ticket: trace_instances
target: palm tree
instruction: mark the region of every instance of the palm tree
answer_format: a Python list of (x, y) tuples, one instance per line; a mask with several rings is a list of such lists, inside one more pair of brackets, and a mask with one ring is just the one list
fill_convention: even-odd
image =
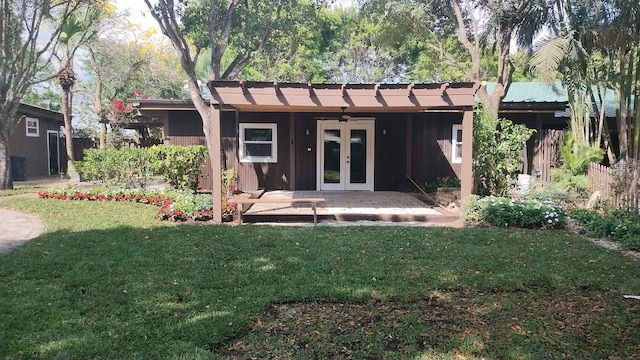
[(86, 10), (82, 13), (72, 14), (63, 25), (59, 41), (63, 53), (61, 59), (61, 65), (57, 77), (58, 82), (61, 87), (61, 110), (63, 114), (65, 133), (67, 161), (67, 174), (75, 173), (75, 169), (73, 164), (74, 160), (73, 147), (73, 129), (72, 125), (71, 112), (73, 101), (73, 88), (76, 83), (76, 76), (73, 66), (74, 57), (77, 50), (84, 44), (93, 39), (96, 33), (93, 27), (94, 24), (101, 14), (101, 9), (91, 8)]
[[(612, 0), (582, 0), (571, 2), (558, 0), (553, 18), (555, 22), (549, 22), (548, 26), (552, 29), (552, 34), (533, 56), (531, 62), (532, 70), (540, 76), (548, 76), (552, 73), (559, 72), (568, 91), (572, 109), (571, 130), (576, 140), (581, 139), (601, 148), (603, 141), (611, 164), (619, 160), (637, 162), (640, 158), (640, 4), (634, 1)], [(609, 88), (614, 88), (616, 103), (616, 119), (618, 151), (613, 151), (610, 147), (609, 136), (604, 110), (604, 99)], [(637, 194), (637, 184), (640, 177), (640, 167), (636, 166), (628, 183), (630, 195)], [(593, 112), (599, 115), (595, 122), (589, 115)], [(576, 141), (575, 147), (581, 143)]]

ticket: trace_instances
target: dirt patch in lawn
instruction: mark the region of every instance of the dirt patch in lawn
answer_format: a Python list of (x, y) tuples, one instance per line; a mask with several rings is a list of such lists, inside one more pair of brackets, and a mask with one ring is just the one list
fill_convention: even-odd
[[(632, 354), (640, 350), (637, 342), (627, 342), (629, 349), (603, 348), (600, 342), (603, 336), (608, 341), (629, 341), (638, 335), (637, 324), (613, 324), (609, 322), (606, 300), (598, 296), (579, 296), (562, 299), (526, 292), (467, 295), (457, 293), (439, 294), (415, 301), (401, 301), (389, 300), (358, 304), (342, 302), (314, 301), (279, 303), (268, 306), (260, 317), (254, 318), (246, 334), (214, 349), (215, 353), (223, 358), (242, 359), (309, 359), (316, 358), (337, 359), (395, 359), (422, 357), (426, 359), (444, 357), (449, 358), (472, 359), (486, 357), (503, 358), (517, 349), (523, 355), (559, 357), (569, 354), (580, 357), (593, 355)], [(602, 323), (606, 327), (604, 334), (598, 325)], [(640, 306), (631, 307), (632, 312), (638, 312)], [(543, 354), (536, 352), (545, 349)]]

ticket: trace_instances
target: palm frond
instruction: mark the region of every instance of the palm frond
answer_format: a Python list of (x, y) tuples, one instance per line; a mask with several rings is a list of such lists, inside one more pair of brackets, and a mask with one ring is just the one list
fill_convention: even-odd
[(554, 81), (560, 65), (565, 58), (570, 45), (571, 39), (569, 36), (561, 36), (542, 40), (542, 44), (534, 53), (530, 60), (530, 64), (531, 72), (541, 79), (547, 81)]

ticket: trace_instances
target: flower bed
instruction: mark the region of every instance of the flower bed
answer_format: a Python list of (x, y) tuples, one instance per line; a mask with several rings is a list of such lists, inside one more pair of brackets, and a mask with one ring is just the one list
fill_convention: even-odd
[[(213, 195), (201, 194), (196, 194), (190, 191), (169, 190), (162, 192), (151, 190), (140, 190), (95, 188), (87, 191), (74, 188), (65, 188), (63, 189), (52, 189), (39, 192), (39, 197), (45, 199), (72, 200), (97, 201), (110, 201), (133, 202), (154, 205), (160, 207), (158, 215), (161, 220), (184, 221), (190, 219), (200, 221), (205, 221), (213, 219)], [(235, 212), (237, 205), (223, 200), (222, 205), (223, 217), (227, 217)]]
[(472, 195), (467, 199), (465, 213), (463, 213), (463, 219), (470, 222), (486, 222), (497, 227), (511, 227), (530, 228), (553, 229), (564, 228), (567, 221), (567, 215), (564, 207), (553, 202), (536, 200), (507, 198), (488, 196), (490, 197), (480, 198), (476, 195)]

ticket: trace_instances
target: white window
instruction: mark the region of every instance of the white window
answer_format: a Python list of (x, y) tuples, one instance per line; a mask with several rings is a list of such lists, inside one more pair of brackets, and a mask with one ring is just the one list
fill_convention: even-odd
[(39, 137), (39, 119), (27, 117), (25, 118), (26, 128), (26, 136), (31, 137)]
[(256, 162), (277, 163), (277, 124), (273, 123), (239, 123), (239, 130), (240, 134), (239, 139), (239, 157), (241, 162)]
[(452, 127), (452, 148), (451, 163), (462, 163), (462, 124), (453, 124)]

